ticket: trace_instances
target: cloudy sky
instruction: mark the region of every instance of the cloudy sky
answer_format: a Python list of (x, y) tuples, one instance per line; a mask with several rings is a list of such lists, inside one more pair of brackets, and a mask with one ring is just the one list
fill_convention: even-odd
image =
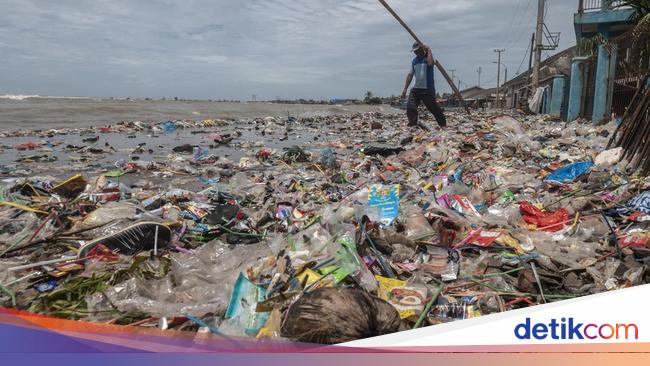
[[(55, 0), (0, 0), (0, 53), (3, 57), (0, 72), (0, 94), (29, 94), (71, 96), (110, 96), (250, 99), (253, 93), (260, 99), (283, 98), (360, 97), (367, 89), (381, 95), (400, 94), (411, 60), (410, 47), (412, 40), (376, 0)], [(388, 0), (395, 9), (432, 48), (436, 56), (448, 70), (454, 68), (463, 88), (478, 83), (478, 67), (483, 67), (482, 86), (496, 86), (495, 48), (507, 48), (503, 61), (511, 76), (527, 67), (528, 59), (524, 59), (535, 24), (537, 0)], [(561, 49), (575, 44), (572, 21), (578, 0), (549, 0), (546, 22), (551, 30), (562, 32)], [(449, 90), (446, 83), (438, 76), (437, 82), (439, 91)]]

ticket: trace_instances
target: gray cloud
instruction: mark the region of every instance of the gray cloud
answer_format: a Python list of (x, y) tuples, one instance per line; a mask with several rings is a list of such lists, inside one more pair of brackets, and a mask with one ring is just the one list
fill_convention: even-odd
[[(410, 60), (410, 38), (376, 0), (247, 0), (217, 1), (187, 0), (183, 1), (107, 0), (82, 1), (66, 0), (0, 0), (0, 52), (3, 56), (3, 67), (0, 73), (0, 94), (20, 94), (167, 97), (176, 96), (195, 98), (249, 98), (252, 93), (260, 98), (287, 97), (359, 97), (368, 89), (382, 95), (399, 94)], [(522, 72), (527, 66), (525, 55), (534, 27), (536, 0), (392, 0), (391, 4), (433, 49), (440, 61), (450, 69), (454, 68), (464, 87), (477, 83), (477, 67), (483, 67), (482, 86), (496, 84), (495, 48), (507, 47), (503, 60), (511, 76), (521, 67)], [(571, 17), (577, 6), (576, 1), (550, 0), (547, 21), (550, 29), (562, 32), (562, 48), (575, 44)], [(439, 91), (449, 90), (440, 76), (437, 82)]]

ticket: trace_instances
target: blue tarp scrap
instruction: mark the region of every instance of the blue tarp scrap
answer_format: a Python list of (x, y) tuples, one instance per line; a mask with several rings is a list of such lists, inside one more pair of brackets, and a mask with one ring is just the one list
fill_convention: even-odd
[(550, 182), (569, 183), (575, 181), (579, 177), (588, 172), (593, 165), (593, 161), (583, 161), (564, 166), (557, 170), (550, 175), (545, 178), (545, 181)]

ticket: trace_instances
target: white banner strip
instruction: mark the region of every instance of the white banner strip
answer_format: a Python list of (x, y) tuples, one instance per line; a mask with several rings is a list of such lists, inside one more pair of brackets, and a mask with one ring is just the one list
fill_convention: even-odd
[(636, 287), (520, 309), (398, 333), (346, 343), (342, 346), (365, 347), (450, 346), (548, 344), (600, 343), (650, 342), (650, 313), (647, 308), (650, 297), (650, 284)]

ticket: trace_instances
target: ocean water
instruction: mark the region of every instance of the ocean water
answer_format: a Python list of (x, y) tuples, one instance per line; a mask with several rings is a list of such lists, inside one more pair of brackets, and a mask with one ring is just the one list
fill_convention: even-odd
[[(176, 155), (171, 152), (175, 146), (187, 144), (207, 149), (209, 153), (236, 162), (243, 156), (254, 156), (255, 152), (263, 148), (272, 149), (281, 153), (283, 149), (295, 145), (303, 146), (306, 150), (316, 152), (334, 142), (341, 140), (363, 142), (364, 136), (355, 136), (354, 131), (343, 132), (338, 129), (347, 127), (334, 124), (323, 125), (311, 123), (288, 129), (284, 126), (271, 124), (269, 129), (265, 134), (251, 118), (271, 116), (286, 118), (288, 114), (295, 117), (322, 115), (342, 115), (360, 112), (376, 111), (391, 113), (397, 111), (387, 106), (286, 105), (265, 103), (229, 103), (202, 101), (148, 101), (106, 100), (86, 98), (41, 98), (13, 96), (0, 97), (0, 133), (19, 130), (43, 130), (71, 128), (49, 136), (43, 133), (14, 137), (0, 137), (0, 177), (23, 176), (45, 174), (57, 177), (64, 177), (79, 173), (89, 173), (115, 169), (119, 161), (167, 162)], [(204, 128), (180, 129), (171, 133), (147, 131), (126, 133), (89, 131), (86, 127), (113, 124), (123, 121), (159, 122), (182, 119), (203, 120), (208, 118), (221, 119), (246, 119), (242, 121), (233, 121), (222, 126)], [(230, 144), (218, 145), (209, 137), (211, 133), (239, 135)], [(27, 142), (36, 143), (39, 147), (33, 150), (17, 150), (16, 146)], [(80, 147), (94, 148), (97, 152), (91, 154), (78, 152)], [(39, 161), (40, 156), (47, 156), (56, 160)], [(95, 136), (97, 141), (89, 142), (83, 140)], [(142, 146), (142, 151), (137, 151), (138, 146)]]
[(157, 122), (172, 120), (234, 119), (273, 116), (277, 117), (290, 115), (295, 117), (328, 114), (346, 114), (371, 111), (394, 112), (395, 110), (388, 106), (344, 105), (299, 105), (275, 104), (263, 102), (249, 103), (219, 102), (202, 101), (146, 100), (104, 99), (94, 98), (69, 98), (18, 96), (0, 96), (0, 131), (13, 131), (21, 129), (46, 129), (66, 127), (76, 128), (112, 124), (122, 121), (134, 121)]

